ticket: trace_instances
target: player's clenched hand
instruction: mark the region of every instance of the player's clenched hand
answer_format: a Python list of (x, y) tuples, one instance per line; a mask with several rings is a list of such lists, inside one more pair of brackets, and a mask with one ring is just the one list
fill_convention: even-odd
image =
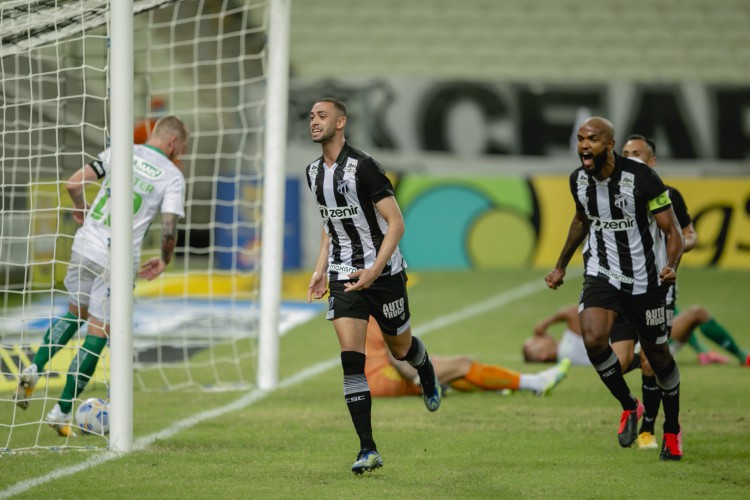
[(138, 274), (138, 278), (144, 278), (150, 281), (160, 275), (166, 267), (166, 263), (162, 259), (158, 257), (154, 257), (143, 263)]
[(357, 278), (357, 280), (348, 282), (344, 284), (345, 292), (350, 292), (369, 288), (378, 276), (379, 273), (374, 272), (371, 268), (369, 269), (364, 269), (358, 270), (349, 274), (349, 279)]
[(675, 270), (670, 267), (665, 266), (661, 271), (659, 276), (662, 281), (668, 283), (674, 283), (676, 280), (676, 274)]
[(86, 217), (86, 210), (84, 209), (75, 209), (73, 212), (73, 219), (79, 226), (84, 224), (83, 223), (83, 222)]
[(327, 293), (326, 282), (326, 278), (325, 273), (314, 272), (311, 278), (308, 288), (307, 299), (309, 304), (313, 299), (319, 299), (323, 297)]
[(85, 206), (83, 207), (74, 209), (73, 213), (73, 217), (76, 223), (80, 225), (84, 223), (86, 212), (87, 214), (88, 208), (89, 207)]
[(563, 285), (564, 281), (565, 271), (559, 268), (555, 268), (545, 277), (545, 281), (548, 287), (554, 290)]

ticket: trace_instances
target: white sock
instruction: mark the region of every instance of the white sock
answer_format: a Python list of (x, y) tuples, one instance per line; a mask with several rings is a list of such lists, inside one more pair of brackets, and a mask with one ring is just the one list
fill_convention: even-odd
[(519, 390), (540, 391), (543, 389), (543, 382), (542, 378), (537, 374), (529, 375), (531, 374), (521, 374), (519, 384)]

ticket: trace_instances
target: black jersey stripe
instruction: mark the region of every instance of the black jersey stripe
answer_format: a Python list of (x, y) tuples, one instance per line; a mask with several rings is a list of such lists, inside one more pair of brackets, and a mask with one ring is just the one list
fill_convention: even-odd
[[(601, 267), (609, 269), (610, 266), (607, 254), (605, 237), (602, 231), (595, 230), (595, 228), (590, 228), (594, 238), (596, 253), (596, 261), (597, 267)], [(597, 187), (595, 183), (592, 183), (587, 190), (587, 194), (589, 201), (589, 208), (591, 213), (599, 214), (600, 212), (598, 205), (599, 201), (597, 195)]]

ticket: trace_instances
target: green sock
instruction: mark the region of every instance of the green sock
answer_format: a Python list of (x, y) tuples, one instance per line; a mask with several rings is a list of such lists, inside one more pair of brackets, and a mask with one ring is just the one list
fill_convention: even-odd
[(81, 320), (71, 312), (67, 312), (65, 316), (55, 321), (45, 333), (43, 341), (34, 357), (33, 362), (37, 367), (40, 373), (44, 370), (47, 364), (52, 358), (70, 339), (79, 329)]
[(739, 359), (741, 363), (744, 363), (748, 353), (739, 347), (733, 338), (726, 329), (712, 318), (710, 320), (700, 325), (699, 327), (705, 336), (731, 353)]
[(697, 353), (705, 353), (710, 351), (705, 345), (701, 343), (694, 331), (689, 334), (688, 343)]
[(65, 386), (58, 402), (62, 411), (68, 414), (71, 410), (73, 400), (84, 390), (95, 370), (100, 357), (100, 353), (106, 345), (108, 339), (89, 335), (87, 335), (84, 343), (78, 351), (73, 359), (69, 368)]

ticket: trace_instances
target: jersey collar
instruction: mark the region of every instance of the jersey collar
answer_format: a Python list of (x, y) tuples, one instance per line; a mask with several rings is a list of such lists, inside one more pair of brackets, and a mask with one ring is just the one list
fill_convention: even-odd
[(169, 159), (168, 155), (162, 150), (161, 149), (151, 145), (147, 144), (143, 144), (144, 146), (157, 152), (163, 155), (164, 156), (168, 159)]
[(346, 158), (350, 155), (349, 154), (350, 144), (345, 140), (343, 147), (336, 160), (336, 165), (340, 165), (344, 163)]

